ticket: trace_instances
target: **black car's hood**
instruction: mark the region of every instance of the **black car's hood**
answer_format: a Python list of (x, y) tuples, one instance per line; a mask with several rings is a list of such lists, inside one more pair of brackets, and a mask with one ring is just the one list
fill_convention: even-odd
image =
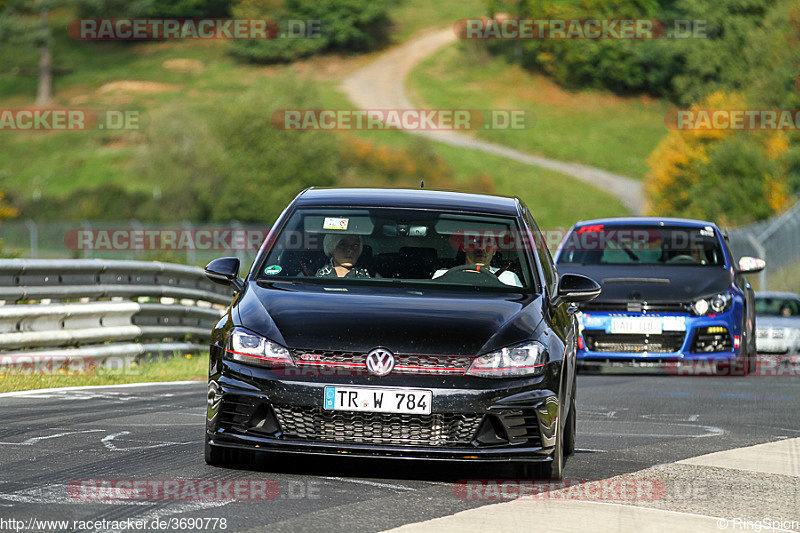
[(367, 352), (380, 345), (400, 354), (419, 354), (476, 355), (531, 338), (542, 319), (541, 297), (516, 293), (482, 293), (468, 294), (443, 290), (359, 287), (334, 285), (276, 283), (263, 286), (250, 281), (238, 307), (240, 325), (293, 349)]
[(597, 301), (687, 302), (697, 298), (708, 296), (728, 290), (734, 281), (732, 271), (723, 267), (699, 266), (628, 266), (561, 264), (557, 267), (560, 273), (574, 273), (590, 277), (601, 285), (602, 291)]

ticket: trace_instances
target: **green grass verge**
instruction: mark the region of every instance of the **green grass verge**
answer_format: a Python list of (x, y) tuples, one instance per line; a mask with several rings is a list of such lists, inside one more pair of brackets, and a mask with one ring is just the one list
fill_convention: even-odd
[(208, 354), (200, 355), (178, 355), (164, 359), (153, 360), (122, 369), (99, 369), (75, 372), (64, 369), (48, 373), (0, 368), (0, 392), (4, 392), (59, 387), (98, 385), (109, 385), (129, 383), (200, 380), (206, 380), (208, 373)]
[(521, 109), (530, 112), (533, 119), (530, 127), (524, 130), (481, 130), (476, 134), (485, 139), (528, 152), (564, 160), (584, 163), (635, 178), (643, 178), (647, 171), (646, 159), (667, 132), (664, 117), (670, 105), (666, 102), (642, 97), (619, 97), (599, 90), (565, 91), (543, 75), (532, 73), (499, 57), (490, 56), (474, 43), (459, 43), (444, 48), (420, 64), (410, 75), (408, 83), (413, 100), (430, 107), (454, 109)]
[(392, 9), (390, 14), (393, 24), (392, 43), (398, 43), (403, 42), (413, 35), (427, 28), (453, 26), (457, 20), (467, 18), (478, 18), (486, 15), (488, 9), (486, 0), (401, 0)]

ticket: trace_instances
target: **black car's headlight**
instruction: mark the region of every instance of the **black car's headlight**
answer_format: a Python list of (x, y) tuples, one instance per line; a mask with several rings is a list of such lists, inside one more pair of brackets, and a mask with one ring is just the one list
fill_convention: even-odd
[(694, 301), (691, 305), (693, 312), (699, 316), (703, 316), (709, 313), (721, 313), (729, 310), (732, 304), (733, 298), (729, 292), (724, 292), (708, 298), (704, 298)]
[(229, 338), (226, 353), (228, 357), (236, 361), (268, 367), (277, 366), (295, 366), (288, 349), (263, 337), (242, 328), (234, 328)]
[(467, 373), (474, 376), (499, 378), (504, 377), (513, 377), (529, 375), (538, 375), (543, 373), (547, 359), (547, 353), (545, 347), (537, 341), (531, 341), (524, 343), (504, 348), (476, 358), (471, 365)]

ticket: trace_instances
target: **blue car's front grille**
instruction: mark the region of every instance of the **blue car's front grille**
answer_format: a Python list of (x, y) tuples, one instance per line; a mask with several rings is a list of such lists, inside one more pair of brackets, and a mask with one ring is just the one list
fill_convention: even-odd
[(689, 308), (687, 304), (678, 302), (645, 302), (623, 301), (603, 301), (599, 302), (591, 301), (580, 305), (581, 311), (588, 312), (619, 312), (624, 313), (628, 312), (641, 313), (684, 313), (688, 312)]
[(685, 336), (685, 332), (667, 332), (660, 334), (645, 335), (633, 334), (610, 334), (603, 331), (596, 331), (586, 330), (583, 334), (587, 349), (594, 352), (613, 353), (672, 353), (677, 352), (681, 349)]

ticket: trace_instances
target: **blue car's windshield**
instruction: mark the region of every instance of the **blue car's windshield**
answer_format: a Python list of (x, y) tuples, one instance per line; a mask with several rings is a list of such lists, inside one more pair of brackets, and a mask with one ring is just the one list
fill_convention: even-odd
[(578, 227), (567, 236), (557, 262), (587, 265), (623, 265), (716, 266), (725, 265), (725, 258), (716, 231), (711, 227), (645, 226), (607, 226), (599, 224)]
[(467, 286), (501, 290), (527, 289), (533, 286), (523, 238), (515, 219), (488, 215), (385, 208), (300, 208), (294, 212), (276, 239), (258, 274), (259, 280), (322, 279), (338, 282), (351, 282), (417, 284), (454, 288)]

